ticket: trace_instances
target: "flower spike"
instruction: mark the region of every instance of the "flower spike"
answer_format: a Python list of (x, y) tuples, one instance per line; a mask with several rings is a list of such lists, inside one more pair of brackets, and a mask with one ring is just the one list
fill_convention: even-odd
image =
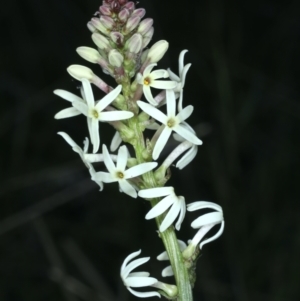
[(138, 251), (133, 253), (126, 257), (121, 267), (120, 274), (124, 284), (129, 291), (134, 295), (141, 298), (153, 297), (154, 296), (160, 297), (161, 295), (157, 292), (153, 291), (147, 292), (138, 292), (130, 287), (142, 287), (151, 286), (158, 282), (157, 278), (149, 277), (149, 272), (130, 272), (135, 268), (149, 261), (150, 257), (146, 257), (133, 260), (135, 261), (129, 262), (134, 258), (141, 254), (141, 250)]

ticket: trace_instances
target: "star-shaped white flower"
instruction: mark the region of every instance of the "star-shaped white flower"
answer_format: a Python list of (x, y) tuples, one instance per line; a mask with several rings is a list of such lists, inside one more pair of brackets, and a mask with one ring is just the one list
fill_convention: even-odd
[(179, 214), (179, 217), (176, 223), (175, 228), (179, 231), (185, 215), (186, 211), (186, 207), (185, 200), (183, 196), (177, 196), (174, 192), (174, 187), (158, 187), (160, 188), (155, 188), (140, 190), (138, 194), (140, 197), (149, 199), (154, 198), (161, 197), (165, 197), (161, 201), (150, 210), (145, 217), (147, 219), (151, 219), (157, 217), (165, 212), (169, 209), (167, 214), (160, 226), (159, 230), (162, 232), (164, 231), (172, 224)]
[(146, 103), (141, 101), (137, 101), (138, 106), (145, 112), (149, 115), (163, 124), (164, 128), (161, 133), (154, 147), (152, 156), (155, 161), (158, 158), (162, 150), (166, 144), (173, 130), (174, 131), (186, 140), (192, 143), (197, 145), (201, 145), (202, 141), (192, 132), (188, 129), (181, 123), (184, 121), (190, 116), (193, 111), (193, 106), (190, 105), (186, 107), (176, 115), (176, 104), (175, 95), (173, 90), (166, 90), (167, 112), (167, 116), (158, 109)]
[(147, 272), (130, 272), (135, 268), (149, 261), (150, 257), (146, 257), (134, 260), (131, 262), (129, 261), (141, 254), (141, 250), (133, 253), (126, 257), (126, 258), (122, 264), (120, 274), (124, 284), (129, 291), (134, 295), (141, 298), (151, 297), (155, 296), (160, 297), (159, 293), (154, 291), (146, 292), (138, 292), (130, 287), (144, 287), (151, 286), (158, 282), (158, 280), (152, 277), (148, 277), (151, 275)]
[(175, 81), (166, 81), (158, 80), (156, 79), (163, 78), (168, 78), (169, 74), (166, 70), (162, 69), (151, 72), (152, 70), (157, 64), (149, 64), (145, 69), (142, 76), (139, 72), (137, 78), (137, 82), (143, 86), (143, 92), (148, 102), (155, 106), (157, 105), (157, 103), (154, 99), (152, 95), (150, 87), (154, 88), (167, 90), (168, 89), (173, 89), (177, 86), (177, 82)]
[[(164, 277), (173, 276), (174, 274), (173, 270), (170, 264), (169, 266), (168, 266), (162, 270), (162, 276)], [(166, 260), (170, 260), (168, 255), (166, 251), (163, 252), (157, 256), (157, 260), (162, 261)], [(187, 246), (182, 240), (177, 240), (179, 248), (181, 252), (185, 250)]]
[(97, 172), (94, 179), (99, 179), (105, 183), (118, 182), (121, 190), (123, 192), (134, 198), (137, 198), (137, 193), (134, 187), (128, 180), (150, 171), (157, 166), (157, 162), (142, 163), (125, 170), (127, 162), (128, 156), (128, 151), (126, 146), (121, 146), (118, 151), (117, 164), (115, 165), (108, 152), (106, 145), (103, 145), (102, 149), (103, 149), (104, 162), (109, 173), (103, 172)]
[(199, 248), (202, 249), (203, 245), (208, 243), (220, 237), (224, 230), (224, 220), (222, 207), (212, 202), (202, 201), (197, 201), (187, 205), (187, 211), (194, 211), (200, 209), (212, 209), (216, 211), (216, 212), (207, 213), (199, 217), (192, 222), (191, 226), (195, 229), (199, 229), (199, 230), (190, 243), (195, 246), (199, 244), (199, 243), (209, 230), (214, 226), (218, 224), (222, 224), (219, 230), (216, 234), (200, 243)]
[(168, 68), (169, 76), (172, 81), (176, 81), (178, 83), (174, 90), (175, 92), (179, 92), (179, 96), (178, 111), (180, 111), (182, 110), (183, 90), (185, 83), (186, 75), (188, 71), (191, 66), (191, 64), (184, 65), (184, 56), (187, 51), (188, 53), (188, 50), (182, 50), (179, 56), (179, 77)]
[[(73, 151), (79, 154), (82, 160), (86, 166), (89, 170), (91, 176), (93, 179), (93, 177), (96, 172), (94, 168), (91, 163), (96, 161), (92, 158), (92, 160), (89, 160), (90, 156), (95, 156), (97, 155), (93, 155), (87, 154), (88, 149), (89, 145), (89, 141), (87, 137), (86, 138), (84, 141), (84, 149), (80, 148), (68, 134), (64, 132), (58, 132), (59, 135), (63, 137), (66, 142), (72, 147)], [(99, 185), (101, 191), (103, 190), (103, 186), (104, 186), (102, 181), (99, 180), (95, 182)], [(100, 161), (102, 160), (97, 160), (97, 162)]]

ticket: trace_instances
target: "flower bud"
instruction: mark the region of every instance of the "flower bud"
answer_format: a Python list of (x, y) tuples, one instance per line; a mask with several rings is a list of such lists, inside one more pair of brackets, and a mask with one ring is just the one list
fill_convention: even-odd
[(109, 42), (107, 38), (106, 38), (102, 35), (98, 33), (94, 33), (93, 35), (92, 33), (92, 39), (95, 44), (101, 49), (106, 50), (104, 49), (109, 49), (111, 48)]
[(154, 33), (154, 29), (152, 26), (143, 37), (143, 48), (145, 48), (150, 42)]
[(126, 8), (131, 12), (133, 12), (135, 8), (135, 6), (134, 2), (131, 1), (127, 3), (122, 7)]
[(99, 7), (99, 11), (100, 11), (102, 15), (110, 16), (111, 14), (111, 9), (110, 11), (109, 7), (103, 5)]
[(125, 23), (129, 17), (130, 15), (130, 11), (128, 9), (124, 8), (119, 12), (118, 16), (119, 20)]
[(100, 18), (100, 22), (102, 23), (104, 27), (108, 29), (112, 29), (115, 24), (113, 19), (111, 17), (107, 16), (101, 16)]
[(85, 78), (89, 80), (90, 81), (92, 81), (95, 75), (91, 69), (84, 66), (78, 65), (72, 65), (67, 68), (68, 73), (74, 78), (78, 80), (80, 80), (83, 78)]
[(137, 30), (137, 32), (143, 35), (146, 34), (153, 24), (153, 19), (149, 18), (147, 18), (142, 21), (141, 21)]
[(141, 34), (137, 33), (135, 33), (126, 43), (126, 48), (127, 48), (129, 52), (134, 53), (136, 54), (140, 52), (142, 47), (142, 38)]
[(143, 64), (145, 61), (148, 55), (149, 49), (147, 49), (143, 51), (141, 57), (141, 63)]
[(93, 25), (91, 21), (90, 20), (87, 24), (87, 28), (93, 33), (97, 30), (96, 29)]
[(119, 46), (122, 46), (123, 45), (124, 37), (121, 33), (117, 32), (111, 32), (110, 35), (110, 37), (115, 44)]
[(108, 56), (109, 62), (112, 66), (117, 67), (121, 67), (121, 66), (123, 62), (124, 58), (121, 53), (116, 50), (117, 49), (113, 49), (109, 52)]
[(108, 30), (107, 29), (102, 23), (99, 18), (92, 18), (91, 22), (94, 27), (102, 33), (106, 35), (108, 34)]
[(139, 9), (134, 10), (131, 16), (134, 17), (132, 16), (136, 16), (140, 18), (141, 19), (143, 18), (146, 12), (147, 11), (143, 8), (139, 8)]
[(140, 21), (140, 18), (135, 16), (131, 17), (130, 17), (127, 22), (124, 29), (125, 34), (127, 34), (134, 30), (138, 25)]
[(78, 47), (76, 50), (79, 55), (86, 60), (92, 63), (97, 63), (101, 57), (98, 51), (92, 48), (88, 47)]
[(159, 61), (163, 56), (166, 52), (168, 48), (169, 44), (168, 42), (164, 40), (161, 40), (157, 42), (150, 48), (148, 55), (148, 59), (150, 60), (150, 63), (155, 63)]

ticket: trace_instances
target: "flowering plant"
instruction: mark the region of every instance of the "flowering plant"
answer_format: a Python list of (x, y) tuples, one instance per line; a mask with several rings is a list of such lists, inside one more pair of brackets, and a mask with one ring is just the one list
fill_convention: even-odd
[[(136, 7), (135, 3), (127, 0), (104, 0), (96, 14), (88, 24), (88, 28), (92, 33), (92, 39), (97, 48), (81, 47), (77, 48), (78, 54), (89, 62), (100, 65), (104, 73), (114, 78), (117, 84), (115, 88), (110, 86), (90, 69), (79, 65), (72, 65), (67, 69), (70, 75), (81, 83), (81, 97), (63, 90), (54, 90), (55, 94), (71, 103), (71, 107), (62, 110), (55, 115), (56, 119), (73, 117), (82, 114), (87, 117), (88, 130), (93, 151), (89, 154), (89, 138), (85, 140), (83, 150), (78, 146), (69, 135), (63, 132), (58, 132), (80, 157), (87, 167), (93, 180), (103, 191), (105, 183), (118, 182), (120, 191), (133, 198), (141, 197), (149, 201), (152, 207), (145, 219), (156, 219), (159, 234), (166, 250), (158, 256), (158, 260), (169, 260), (171, 265), (162, 270), (162, 277), (174, 275), (175, 284), (166, 284), (150, 276), (148, 272), (131, 272), (138, 266), (149, 261), (149, 257), (131, 260), (139, 255), (141, 251), (134, 252), (126, 258), (121, 268), (121, 277), (127, 289), (137, 297), (163, 296), (170, 300), (190, 301), (195, 280), (195, 265), (203, 245), (217, 238), (222, 234), (224, 227), (223, 211), (220, 206), (210, 202), (199, 201), (186, 205), (185, 197), (176, 195), (174, 187), (164, 186), (170, 177), (170, 165), (177, 159), (176, 167), (182, 169), (194, 159), (202, 142), (186, 121), (193, 111), (193, 106), (189, 105), (183, 108), (183, 90), (187, 73), (191, 64), (184, 65), (184, 56), (187, 50), (181, 52), (179, 58), (179, 75), (164, 69), (153, 70), (168, 49), (168, 41), (161, 40), (148, 47), (154, 33), (153, 20), (149, 18), (142, 19), (145, 14), (145, 9)], [(183, 241), (177, 240), (175, 230), (179, 231), (187, 211), (193, 211), (205, 208), (215, 210), (201, 216), (190, 225), (194, 228), (199, 229), (194, 238), (186, 245)], [(114, 127), (116, 131), (110, 146), (110, 152), (105, 144), (100, 144), (100, 123), (107, 123)], [(171, 152), (160, 166), (156, 161), (172, 136), (180, 144)], [(202, 241), (207, 232), (216, 224), (221, 224), (219, 231), (212, 237)], [(102, 99), (95, 101), (91, 84), (103, 91), (105, 95)], [(96, 162), (103, 162), (107, 171), (96, 171), (92, 164)], [(152, 286), (157, 291), (141, 292), (131, 288)], [(155, 131), (151, 139), (145, 136), (146, 129)], [(166, 114), (160, 110), (166, 104)], [(111, 154), (117, 150), (117, 154)]]

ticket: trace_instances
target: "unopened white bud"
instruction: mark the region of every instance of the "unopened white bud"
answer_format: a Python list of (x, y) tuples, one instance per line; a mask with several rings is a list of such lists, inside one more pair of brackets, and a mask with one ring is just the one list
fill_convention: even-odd
[(159, 40), (161, 41), (156, 42), (150, 49), (148, 53), (148, 58), (150, 61), (150, 63), (155, 63), (159, 61), (163, 57), (167, 50), (169, 46), (169, 44), (168, 42), (164, 40)]
[(98, 51), (92, 48), (88, 47), (78, 47), (76, 50), (79, 55), (86, 60), (92, 63), (97, 63), (101, 58), (101, 56)]
[(121, 67), (121, 66), (123, 62), (124, 58), (120, 52), (119, 52), (115, 49), (114, 49), (110, 51), (108, 56), (109, 62), (112, 66), (117, 67)]
[(152, 27), (146, 32), (147, 33), (143, 35), (143, 48), (144, 48), (148, 45), (152, 38), (154, 33), (154, 28)]
[(102, 35), (98, 33), (94, 33), (93, 35), (92, 33), (92, 39), (93, 41), (97, 46), (98, 47), (103, 50), (108, 49), (106, 48), (111, 48), (109, 42), (107, 38)]
[(135, 33), (127, 42), (126, 48), (127, 48), (129, 52), (134, 53), (139, 53), (141, 50), (142, 46), (142, 42), (143, 40), (141, 34), (137, 33)]
[(138, 27), (137, 32), (143, 35), (146, 34), (147, 31), (152, 27), (153, 23), (153, 19), (149, 18), (147, 18), (140, 22), (140, 23)]
[(84, 78), (89, 80), (90, 82), (94, 78), (94, 74), (92, 70), (91, 69), (81, 65), (72, 65), (67, 68), (68, 73), (74, 78), (78, 80), (82, 80)]
[(94, 25), (93, 25), (91, 21), (87, 23), (87, 26), (89, 30), (93, 33), (97, 30), (96, 29)]

